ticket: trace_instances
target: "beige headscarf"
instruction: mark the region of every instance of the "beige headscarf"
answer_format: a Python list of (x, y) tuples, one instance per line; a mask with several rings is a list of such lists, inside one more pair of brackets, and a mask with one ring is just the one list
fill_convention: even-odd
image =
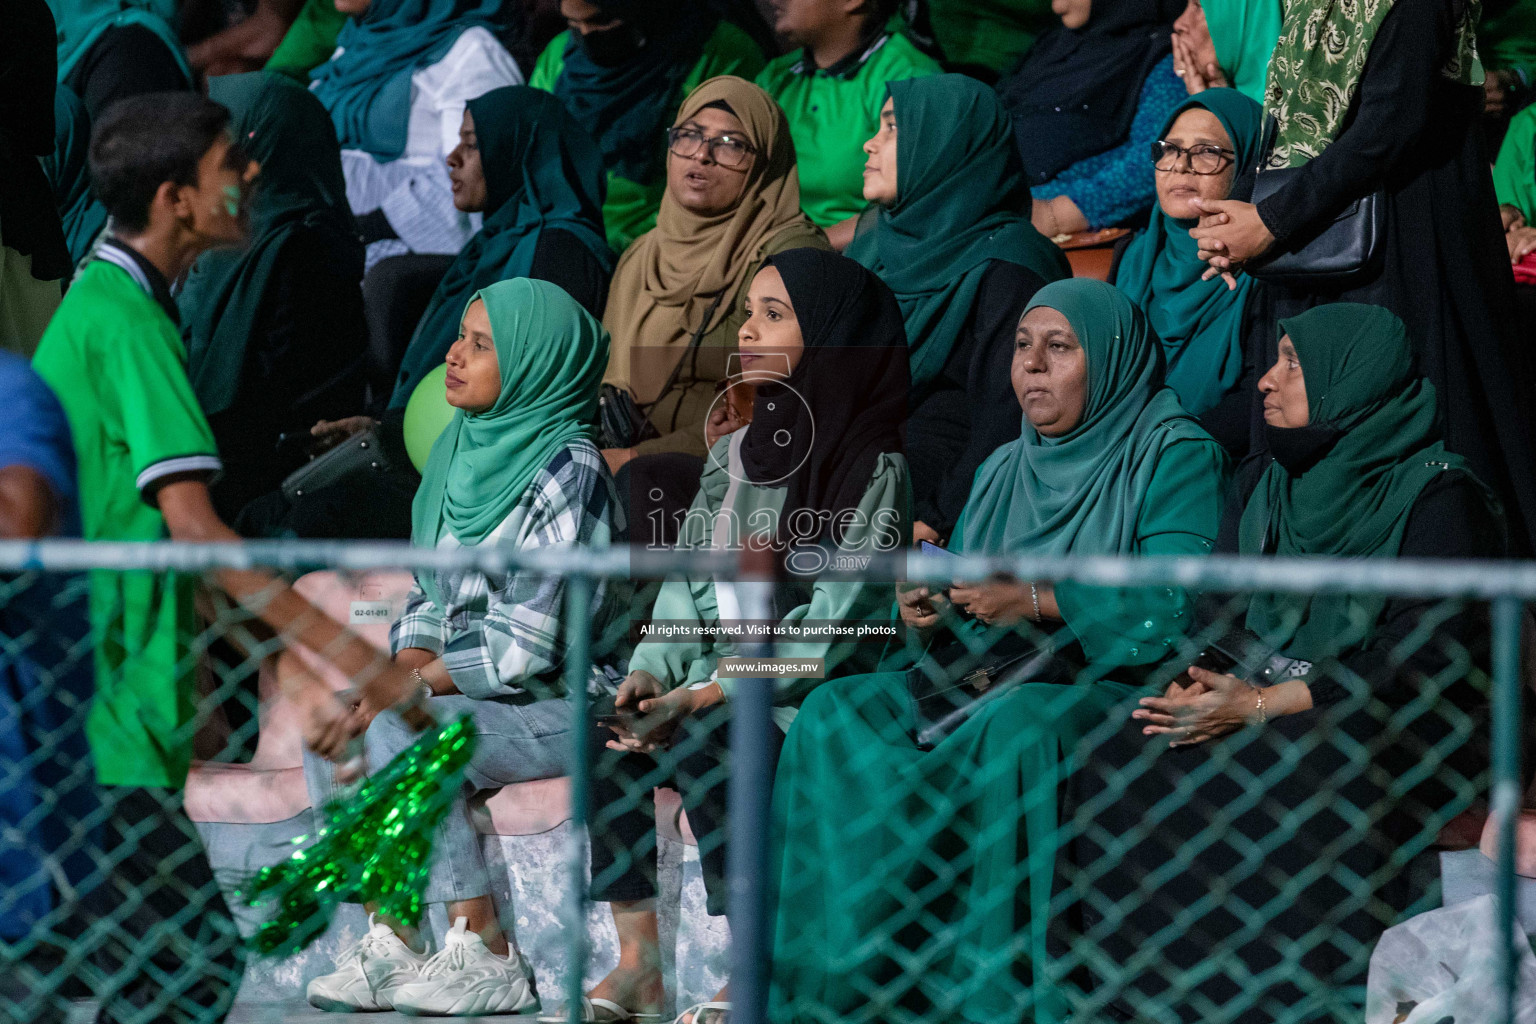
[[(809, 241), (820, 233), (802, 213), (794, 149), (785, 113), (763, 89), (737, 76), (717, 76), (702, 83), (684, 100), (673, 126), (680, 125), (711, 103), (724, 102), (742, 123), (756, 155), (742, 199), (732, 211), (708, 217), (688, 212), (667, 194), (662, 198), (656, 228), (637, 239), (618, 262), (603, 320), (613, 338), (605, 382), (627, 389), (642, 404), (656, 400), (677, 360), (657, 358), (657, 349), (675, 348), (679, 359), (712, 305), (716, 306), (706, 332), (730, 315), (738, 290), (764, 256), (763, 245), (789, 228), (801, 228)], [(648, 354), (636, 360), (637, 350)]]

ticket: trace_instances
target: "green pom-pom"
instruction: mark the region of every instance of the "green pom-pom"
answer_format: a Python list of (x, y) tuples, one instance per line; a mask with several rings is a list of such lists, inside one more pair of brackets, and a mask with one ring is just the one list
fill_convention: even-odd
[(376, 902), (380, 913), (412, 926), (420, 921), (422, 910), (421, 898), (432, 857), (433, 832), (455, 802), (477, 738), (471, 717), (466, 716), (439, 729), (429, 731), (377, 773), (365, 780), (355, 795), (330, 801), (324, 812), (327, 825), (313, 841), (282, 863), (262, 870), (239, 898), (252, 907), (275, 905), (275, 913), (254, 935), (250, 943), (259, 954), (299, 952), (327, 929), (338, 903)]

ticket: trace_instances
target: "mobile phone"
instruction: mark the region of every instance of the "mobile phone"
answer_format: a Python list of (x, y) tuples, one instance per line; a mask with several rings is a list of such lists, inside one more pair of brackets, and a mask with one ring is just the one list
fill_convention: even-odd
[(615, 695), (607, 695), (594, 701), (592, 709), (595, 722), (600, 725), (621, 725), (626, 727), (638, 718), (638, 713), (631, 709), (617, 709)]
[(284, 459), (296, 461), (300, 461), (309, 456), (311, 447), (316, 439), (308, 430), (298, 430), (281, 433), (277, 439), (275, 447), (278, 454)]
[(1193, 662), (1193, 666), (1221, 674), (1227, 674), (1237, 667), (1237, 660), (1219, 647), (1213, 645), (1204, 649)]
[(918, 545), (920, 554), (931, 555), (943, 555), (951, 557), (958, 557), (953, 552), (925, 540), (921, 540)]

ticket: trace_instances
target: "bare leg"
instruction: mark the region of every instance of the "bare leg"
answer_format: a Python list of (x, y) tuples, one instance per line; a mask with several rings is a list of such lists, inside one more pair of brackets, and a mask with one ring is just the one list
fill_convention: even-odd
[[(684, 1015), (682, 1024), (720, 1024), (727, 1019), (727, 1011), (709, 1009), (701, 1011), (696, 1015)], [(710, 1001), (717, 1002), (729, 1002), (729, 985), (725, 985)]]
[(660, 960), (658, 925), (654, 898), (630, 902), (613, 902), (611, 906), (619, 941), (620, 958), (617, 967), (591, 990), (589, 996), (608, 1000), (636, 1013), (658, 1013), (665, 995)]
[[(478, 934), (492, 953), (501, 956), (508, 956), (510, 949), (506, 936), (500, 928), (493, 900), (490, 894), (466, 900), (447, 903), (447, 916), (450, 922), (465, 916), (468, 931)], [(377, 921), (386, 925), (411, 949), (419, 953), (425, 951), (418, 929), (406, 925), (390, 916), (379, 913), (377, 905), (369, 902), (366, 906), (368, 913), (376, 915)]]

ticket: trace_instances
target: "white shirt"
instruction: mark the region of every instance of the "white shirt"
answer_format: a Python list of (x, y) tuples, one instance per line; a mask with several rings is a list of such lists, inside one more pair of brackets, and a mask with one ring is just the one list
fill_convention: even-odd
[(446, 156), (457, 146), (466, 102), (502, 86), (524, 84), (523, 75), (511, 55), (487, 29), (477, 26), (465, 29), (439, 61), (415, 72), (411, 78), (411, 96), (406, 145), (400, 157), (384, 163), (362, 150), (342, 150), (342, 163), (351, 208), (359, 215), (381, 208), (400, 239), (377, 242), (368, 247), (368, 268), (381, 259), (406, 252), (456, 254), (480, 228), (481, 215), (461, 213), (453, 206), (451, 184), (445, 165)]

